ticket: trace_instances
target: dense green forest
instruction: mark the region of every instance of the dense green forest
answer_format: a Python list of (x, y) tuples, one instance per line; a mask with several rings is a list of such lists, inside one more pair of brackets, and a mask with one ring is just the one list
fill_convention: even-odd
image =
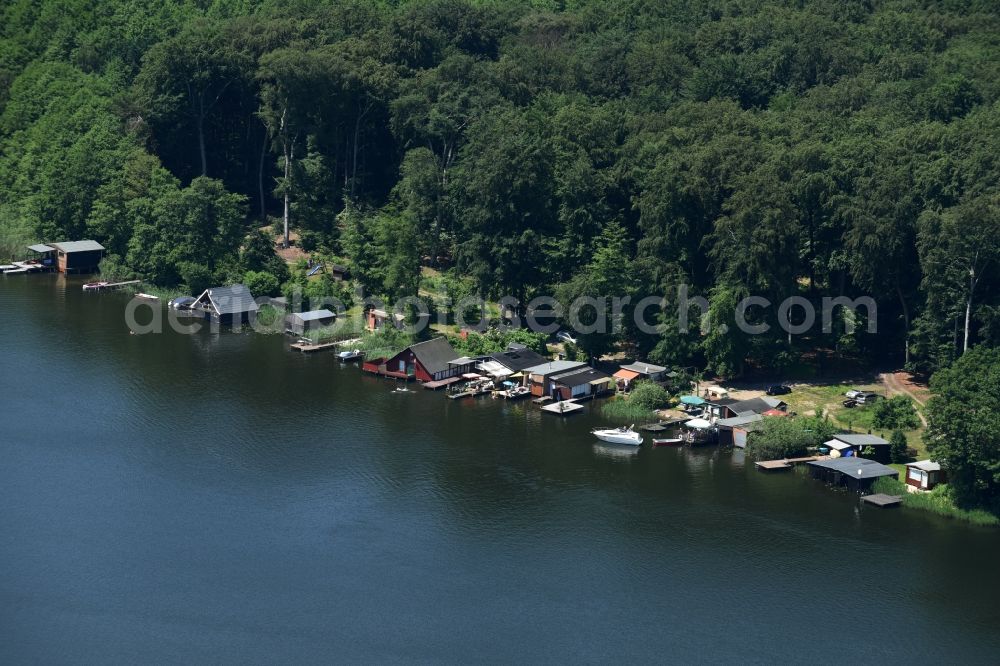
[[(644, 333), (627, 324), (617, 335), (583, 335), (579, 345), (591, 356), (623, 344), (643, 358), (672, 365), (704, 365), (724, 375), (790, 368), (816, 352), (931, 371), (945, 366), (973, 345), (995, 345), (1000, 337), (1000, 106), (1000, 19), (991, 0), (894, 1), (700, 0), (373, 1), (369, 0), (6, 0), (0, 24), (0, 243), (8, 256), (30, 241), (93, 238), (108, 247), (110, 264), (161, 285), (203, 286), (214, 281), (237, 282), (251, 270), (264, 285), (286, 283), (291, 274), (262, 230), (291, 226), (303, 247), (345, 259), (369, 292), (393, 299), (418, 293), (423, 266), (436, 268), (455, 294), (526, 299), (539, 295), (665, 296), (664, 321), (676, 316), (678, 284), (710, 299), (710, 331)], [(878, 334), (871, 334), (845, 309), (832, 333), (745, 335), (731, 325), (736, 303), (748, 294), (769, 298), (872, 295), (878, 305)]]

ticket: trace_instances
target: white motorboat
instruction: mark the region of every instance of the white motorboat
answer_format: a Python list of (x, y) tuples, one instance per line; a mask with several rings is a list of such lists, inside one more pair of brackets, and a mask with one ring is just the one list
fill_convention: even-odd
[(641, 434), (633, 430), (633, 426), (626, 427), (601, 429), (595, 429), (590, 432), (599, 439), (611, 443), (638, 446), (642, 444), (643, 440)]

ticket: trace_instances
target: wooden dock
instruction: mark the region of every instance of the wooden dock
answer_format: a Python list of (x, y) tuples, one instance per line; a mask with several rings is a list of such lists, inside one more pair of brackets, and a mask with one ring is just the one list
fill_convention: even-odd
[(341, 345), (337, 342), (315, 344), (298, 342), (290, 345), (290, 349), (296, 350), (305, 353), (312, 353), (326, 351), (334, 349)]
[(758, 470), (765, 471), (784, 470), (793, 468), (797, 464), (806, 463), (815, 461), (828, 459), (830, 456), (809, 456), (805, 457), (782, 459), (766, 461), (759, 461), (754, 464)]
[(554, 399), (550, 396), (543, 396), (541, 397), (535, 398), (531, 401), (535, 404), (539, 405), (543, 405), (552, 401)]
[(879, 493), (863, 496), (862, 500), (867, 503), (882, 508), (888, 508), (898, 506), (902, 504), (902, 497), (900, 496)]
[(425, 382), (421, 385), (425, 389), (432, 390), (436, 390), (453, 384), (462, 381), (462, 377), (452, 377), (434, 381)]
[(84, 291), (92, 291), (99, 292), (118, 289), (128, 286), (141, 284), (142, 280), (132, 280), (122, 282), (84, 285)]

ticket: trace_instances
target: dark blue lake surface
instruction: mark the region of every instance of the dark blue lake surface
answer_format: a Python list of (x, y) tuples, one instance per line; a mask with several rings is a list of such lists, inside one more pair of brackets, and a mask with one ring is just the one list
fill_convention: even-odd
[(762, 475), (730, 451), (643, 448), (633, 455), (597, 446), (587, 431), (602, 421), (590, 412), (564, 419), (541, 413), (532, 404), (487, 400), (450, 401), (430, 390), (403, 394), (330, 356), (290, 353), (282, 337), (247, 334), (129, 336), (123, 315), (125, 296), (82, 294), (81, 280), (50, 276), (0, 277), (0, 663), (11, 663), (513, 661), (729, 661), (991, 663), (1000, 655), (1000, 533), (910, 511), (861, 508), (856, 497), (825, 488), (800, 473)]

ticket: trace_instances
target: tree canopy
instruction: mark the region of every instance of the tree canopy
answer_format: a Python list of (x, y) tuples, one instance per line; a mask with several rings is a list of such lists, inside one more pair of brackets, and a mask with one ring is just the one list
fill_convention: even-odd
[[(396, 1), (153, 0), (11, 0), (0, 11), (0, 246), (13, 255), (27, 242), (91, 238), (106, 244), (116, 265), (163, 286), (239, 280), (250, 270), (289, 280), (288, 271), (258, 236), (264, 226), (347, 259), (368, 291), (390, 299), (419, 293), (422, 267), (432, 267), (487, 298), (510, 295), (524, 302), (538, 295), (628, 297), (618, 330), (580, 334), (579, 349), (592, 357), (622, 345), (639, 357), (733, 375), (756, 369), (779, 370), (815, 352), (904, 365), (931, 374), (976, 346), (994, 346), (1000, 337), (1000, 161), (1000, 59), (997, 52), (1000, 21), (995, 2), (899, 0), (891, 3), (755, 0)], [(871, 297), (877, 305), (877, 333), (868, 332), (864, 315), (836, 308), (831, 331), (780, 331), (777, 302), (796, 296), (818, 305), (823, 296)], [(677, 285), (711, 301), (704, 335), (699, 320), (650, 332), (632, 324), (635, 305), (647, 297), (664, 300), (652, 317), (662, 324), (681, 314)], [(748, 337), (736, 324), (733, 307), (749, 294), (775, 303), (747, 314), (768, 332)]]

